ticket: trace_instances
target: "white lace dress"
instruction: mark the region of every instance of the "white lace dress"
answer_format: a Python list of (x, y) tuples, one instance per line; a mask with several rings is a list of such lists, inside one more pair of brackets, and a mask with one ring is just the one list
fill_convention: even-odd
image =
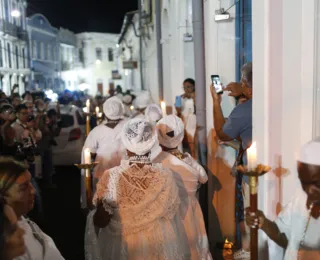
[(140, 168), (135, 165), (129, 166), (129, 161), (122, 161), (121, 166), (117, 167), (105, 172), (98, 184), (94, 202), (95, 204), (98, 199), (102, 199), (105, 210), (113, 214), (111, 221), (106, 228), (98, 230), (94, 227), (93, 220), (94, 210), (89, 215), (87, 221), (85, 241), (86, 260), (162, 260), (180, 260), (190, 259), (190, 253), (188, 247), (188, 243), (179, 212), (179, 206), (180, 202), (177, 187), (170, 171), (166, 170), (159, 164), (147, 166)]
[(206, 172), (189, 154), (185, 153), (185, 158), (181, 160), (169, 153), (165, 152), (161, 152), (154, 160), (155, 163), (162, 163), (163, 167), (169, 168), (173, 173), (179, 190), (180, 200), (181, 198), (180, 214), (183, 219), (184, 228), (188, 238), (189, 243), (189, 247), (191, 251), (192, 259), (199, 260), (208, 259), (212, 259), (209, 249), (209, 245), (202, 211), (196, 195), (196, 193), (200, 183), (205, 184), (208, 179)]

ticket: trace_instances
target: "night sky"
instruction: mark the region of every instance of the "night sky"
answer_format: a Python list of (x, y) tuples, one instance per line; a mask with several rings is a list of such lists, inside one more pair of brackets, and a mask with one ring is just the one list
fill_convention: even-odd
[(35, 13), (41, 13), (46, 16), (52, 25), (58, 28), (63, 27), (76, 33), (85, 32), (100, 32), (119, 33), (122, 25), (125, 13), (137, 9), (137, 4), (138, 0), (27, 0), (28, 4), (27, 15), (29, 16)]

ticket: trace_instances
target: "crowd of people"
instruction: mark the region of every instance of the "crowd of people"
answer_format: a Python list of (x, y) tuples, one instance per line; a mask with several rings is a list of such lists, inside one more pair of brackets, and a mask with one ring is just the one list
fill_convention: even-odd
[[(93, 202), (88, 204), (86, 179), (88, 174), (81, 172), (81, 201), (84, 208), (89, 208), (85, 234), (85, 256), (86, 260), (143, 259), (194, 260), (213, 259), (210, 249), (203, 216), (198, 197), (198, 190), (208, 179), (207, 173), (197, 160), (197, 128), (195, 114), (195, 81), (187, 78), (183, 83), (185, 93), (176, 100), (175, 113), (169, 115), (157, 104), (153, 103), (150, 93), (146, 90), (134, 95), (129, 92), (123, 93), (121, 87), (111, 90), (107, 99), (99, 96), (92, 100), (89, 113), (97, 106), (104, 114), (101, 120), (91, 121), (91, 131), (86, 138), (82, 154), (82, 163), (87, 163), (86, 152), (89, 151), (90, 160), (97, 163), (92, 175)], [(49, 108), (47, 99), (27, 93), (21, 98), (15, 93), (9, 98), (3, 95), (0, 106), (1, 126), (0, 192), (0, 250), (2, 259), (9, 260), (18, 259), (36, 259), (55, 260), (64, 259), (51, 238), (44, 233), (31, 219), (30, 213), (36, 204), (37, 188), (35, 179), (40, 175), (51, 186), (51, 177), (53, 173), (52, 158), (52, 147), (56, 135), (59, 130), (59, 102), (55, 108)], [(265, 217), (262, 211), (252, 212), (249, 207), (249, 191), (248, 180), (238, 172), (238, 166), (247, 164), (246, 150), (252, 145), (252, 63), (243, 65), (241, 82), (229, 84), (224, 90), (236, 98), (237, 104), (227, 119), (223, 115), (221, 105), (222, 96), (211, 86), (215, 132), (220, 145), (227, 145), (237, 150), (237, 157), (232, 172), (236, 180), (236, 221), (239, 227), (241, 249), (234, 254), (234, 259), (250, 259), (250, 243), (249, 228), (261, 228), (274, 243), (273, 251), (274, 259), (320, 259), (320, 140), (312, 141), (303, 147), (298, 163), (298, 173), (302, 188), (274, 222)], [(73, 104), (83, 108), (87, 96), (66, 91), (59, 101), (63, 104)]]

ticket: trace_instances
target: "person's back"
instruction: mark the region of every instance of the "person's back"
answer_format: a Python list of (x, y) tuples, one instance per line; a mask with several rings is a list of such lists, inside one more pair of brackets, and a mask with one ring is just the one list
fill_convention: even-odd
[[(94, 203), (98, 208), (88, 216), (86, 235), (86, 259), (100, 259), (104, 260), (144, 259), (152, 260), (165, 259), (183, 260), (191, 258), (185, 232), (179, 210), (180, 201), (177, 187), (170, 170), (163, 168), (161, 164), (150, 164), (150, 151), (156, 140), (156, 136), (153, 126), (145, 120), (139, 119), (133, 119), (127, 123), (122, 134), (122, 139), (128, 151), (129, 161), (122, 161), (121, 165), (105, 172), (97, 186), (97, 191), (94, 198)], [(99, 230), (98, 237), (96, 231), (97, 227)]]

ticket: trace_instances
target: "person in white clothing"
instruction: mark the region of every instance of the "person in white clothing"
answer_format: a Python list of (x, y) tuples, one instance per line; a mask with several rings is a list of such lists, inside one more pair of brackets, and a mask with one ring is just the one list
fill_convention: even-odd
[[(104, 113), (107, 119), (98, 126), (93, 129), (89, 134), (86, 140), (83, 148), (82, 157), (82, 163), (84, 163), (84, 150), (89, 148), (91, 153), (95, 159), (99, 164), (95, 167), (94, 172), (94, 179), (98, 180), (102, 175), (104, 171), (120, 165), (121, 160), (125, 157), (126, 151), (121, 141), (121, 135), (120, 135), (126, 121), (124, 118), (124, 107), (121, 100), (117, 97), (111, 97), (104, 102), (103, 109)], [(85, 207), (86, 201), (85, 182), (84, 173), (83, 171), (82, 184), (81, 188), (82, 190), (82, 206)]]
[(273, 222), (266, 218), (262, 211), (254, 213), (247, 209), (246, 220), (248, 225), (254, 228), (261, 228), (268, 236), (272, 240), (277, 244), (271, 251), (272, 259), (278, 259), (291, 260), (295, 259), (302, 260), (316, 260), (320, 259), (320, 156), (320, 139), (317, 140), (309, 142), (302, 148), (298, 162), (298, 173), (302, 189), (300, 187), (290, 202), (280, 213), (277, 219)]
[[(163, 117), (163, 114), (161, 109), (159, 105), (155, 104), (150, 104), (146, 109), (144, 115), (145, 113), (145, 118), (154, 125), (156, 125), (159, 120)], [(162, 150), (159, 144), (159, 141), (157, 140), (154, 146), (151, 151), (151, 160), (153, 160)]]
[(150, 151), (157, 139), (155, 128), (145, 119), (136, 118), (127, 122), (122, 132), (122, 140), (127, 150), (129, 160), (122, 161), (121, 166), (106, 171), (98, 183), (97, 191), (94, 197), (95, 210), (90, 213), (87, 220), (85, 243), (86, 255), (86, 260), (138, 260), (142, 259), (155, 260), (180, 260), (191, 259), (186, 236), (179, 212), (180, 201), (177, 187), (170, 170), (163, 168), (161, 164), (152, 164), (150, 160)]
[(191, 255), (191, 259), (211, 259), (211, 255), (209, 251), (209, 245), (204, 222), (202, 211), (196, 195), (199, 184), (203, 184), (207, 182), (208, 178), (204, 169), (187, 153), (182, 153), (178, 150), (178, 146), (182, 143), (184, 136), (184, 124), (180, 118), (174, 115), (168, 115), (159, 121), (156, 126), (158, 133), (158, 138), (163, 150), (152, 162), (161, 163), (161, 164), (172, 171), (179, 189), (179, 193), (181, 201), (181, 215), (183, 219), (184, 227), (188, 238)]
[(134, 105), (136, 113), (133, 116), (133, 118), (145, 118), (145, 111), (148, 106), (148, 105), (152, 104), (152, 98), (150, 92), (146, 91), (141, 91), (137, 96), (134, 102)]
[(9, 158), (0, 158), (0, 193), (5, 199), (8, 205), (12, 207), (18, 219), (18, 225), (25, 231), (24, 238), (26, 250), (25, 254), (14, 259), (15, 260), (62, 260), (64, 259), (55, 245), (52, 239), (48, 236), (34, 223), (23, 216), (30, 212), (34, 206), (35, 190), (31, 182), (31, 175), (26, 166)]

